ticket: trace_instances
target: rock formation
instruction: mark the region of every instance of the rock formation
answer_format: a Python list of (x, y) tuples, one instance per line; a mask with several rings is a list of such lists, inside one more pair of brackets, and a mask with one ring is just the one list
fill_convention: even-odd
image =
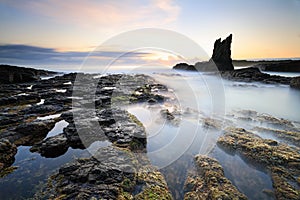
[(285, 72), (300, 72), (300, 60), (284, 60), (282, 61), (270, 61), (262, 63), (259, 63), (253, 66), (258, 67), (263, 71), (268, 71)]
[(185, 63), (180, 63), (174, 66), (173, 69), (187, 70), (190, 71), (206, 71), (204, 72), (213, 71), (230, 71), (234, 70), (233, 63), (232, 65), (231, 50), (232, 34), (230, 34), (225, 40), (221, 41), (221, 38), (215, 41), (214, 46), (213, 54), (211, 58), (208, 62), (198, 62), (194, 65), (190, 65)]
[(36, 69), (20, 67), (7, 65), (0, 65), (0, 83), (19, 83), (30, 82), (35, 81), (40, 79), (40, 76), (49, 76), (57, 73), (55, 72), (54, 72), (43, 70), (36, 70)]
[(241, 128), (231, 128), (226, 129), (224, 135), (219, 138), (217, 142), (218, 146), (226, 150), (234, 153), (238, 153), (248, 160), (254, 163), (258, 164), (266, 170), (270, 172), (273, 184), (274, 191), (276, 199), (299, 199), (300, 192), (297, 186), (297, 182), (296, 178), (299, 174), (299, 167), (300, 155), (297, 149), (283, 143), (279, 143), (276, 141), (269, 139), (264, 139), (258, 136), (253, 133)]
[(212, 158), (206, 156), (200, 155), (196, 155), (195, 158), (196, 172), (189, 174), (186, 180), (184, 188), (185, 192), (184, 200), (193, 199), (227, 199), (246, 200), (247, 198), (245, 195), (238, 191), (236, 187), (225, 177), (223, 168), (218, 162), (218, 161)]
[(234, 70), (231, 57), (231, 50), (232, 34), (230, 34), (225, 40), (221, 41), (221, 38), (215, 41), (214, 46), (213, 54), (211, 59), (210, 62), (213, 61), (217, 67), (220, 71)]
[[(10, 143), (9, 140), (5, 139), (0, 139), (0, 175), (3, 169), (8, 167), (13, 163), (15, 159), (14, 157), (17, 152), (17, 148), (15, 144)], [(0, 176), (1, 178), (1, 174)]]
[(291, 80), (291, 78), (290, 77), (286, 77), (275, 75), (271, 75), (266, 73), (262, 73), (259, 68), (251, 67), (247, 68), (239, 69), (236, 70), (230, 71), (224, 71), (220, 72), (221, 76), (225, 79), (236, 81), (249, 82), (259, 82), (271, 84), (284, 84), (289, 85)]
[(38, 196), (39, 199), (120, 199), (118, 200), (133, 199), (139, 200), (146, 199), (162, 199), (171, 200), (172, 198), (165, 180), (161, 173), (156, 168), (152, 166), (149, 160), (143, 155), (136, 156), (126, 149), (111, 146), (111, 147), (100, 148), (93, 156), (89, 158), (79, 159), (74, 162), (69, 163), (61, 167), (57, 173), (51, 176), (48, 182), (46, 190), (42, 196)]

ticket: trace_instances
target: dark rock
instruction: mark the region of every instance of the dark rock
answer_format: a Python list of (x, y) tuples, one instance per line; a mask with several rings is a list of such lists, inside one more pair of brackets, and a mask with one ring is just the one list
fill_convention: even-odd
[(225, 177), (224, 172), (222, 167), (217, 160), (208, 157), (203, 155), (196, 155), (195, 158), (195, 162), (196, 168), (195, 172), (189, 174), (186, 180), (184, 188), (185, 192), (184, 199), (188, 200), (191, 199), (215, 199), (213, 200), (222, 199), (230, 199), (245, 200), (248, 198), (244, 194), (240, 193), (234, 185)]
[(270, 84), (275, 84), (273, 83), (282, 84), (290, 84), (291, 77), (285, 77), (263, 73), (259, 70), (259, 68), (254, 67), (250, 67), (248, 68), (239, 69), (231, 71), (226, 71), (220, 72), (222, 77), (229, 80), (245, 82), (260, 82)]
[(257, 64), (253, 66), (258, 67), (263, 71), (267, 71), (284, 72), (300, 72), (300, 60), (284, 60), (282, 61), (271, 61), (258, 64)]
[(161, 114), (165, 119), (170, 120), (174, 120), (175, 118), (173, 114), (167, 109), (164, 109), (160, 111)]
[(194, 65), (190, 65), (186, 63), (180, 63), (176, 64), (173, 68), (173, 69), (180, 70), (195, 71), (196, 70)]
[(41, 104), (43, 105), (34, 105), (30, 107), (23, 110), (22, 111), (23, 113), (27, 115), (31, 114), (48, 115), (58, 113), (63, 111), (64, 110), (62, 106), (58, 105), (47, 105)]
[(41, 121), (35, 121), (27, 123), (22, 124), (17, 127), (16, 127), (15, 131), (18, 133), (25, 135), (35, 135), (47, 132), (48, 133), (54, 126), (56, 122), (55, 120), (43, 120)]
[(147, 101), (149, 104), (156, 104), (157, 102), (157, 100), (152, 98)]
[[(72, 199), (130, 199), (172, 199), (164, 179), (160, 172), (152, 166), (147, 158), (142, 156), (140, 156), (138, 160), (131, 152), (115, 147), (108, 147), (104, 148), (100, 148), (93, 157), (82, 159), (78, 159), (76, 162), (70, 163), (60, 168), (58, 173), (50, 179), (47, 190), (44, 194), (47, 195), (51, 195), (55, 198)], [(141, 188), (137, 194), (134, 189), (139, 187)]]
[(126, 111), (118, 108), (106, 108), (96, 112), (92, 109), (84, 109), (73, 111), (73, 113), (69, 111), (63, 114), (62, 113), (62, 118), (68, 121), (69, 125), (63, 129), (63, 133), (57, 136), (51, 137), (41, 142), (36, 143), (30, 151), (41, 153), (42, 156), (47, 157), (55, 157), (65, 153), (68, 147), (83, 149), (88, 148), (93, 143), (97, 141), (109, 141), (120, 147), (127, 148), (133, 151), (145, 151), (146, 147), (146, 133), (142, 124), (137, 119), (137, 118)]
[(36, 103), (40, 101), (40, 97), (38, 95), (34, 94), (29, 94), (31, 95), (16, 95), (8, 97), (4, 97), (0, 98), (0, 105), (20, 105), (27, 104)]
[(113, 142), (118, 146), (123, 147), (127, 147), (133, 150), (145, 150), (147, 140), (146, 139), (146, 133), (142, 124), (137, 118), (126, 111), (116, 108), (110, 108), (112, 109), (107, 109), (101, 110), (98, 114), (97, 112), (98, 121), (101, 126), (102, 130), (109, 140), (109, 141)]
[(293, 77), (290, 82), (290, 87), (298, 89), (300, 89), (300, 77)]
[(196, 71), (202, 71), (206, 72), (217, 71), (230, 71), (234, 70), (233, 64), (232, 63), (231, 52), (232, 34), (230, 34), (225, 40), (221, 41), (221, 38), (215, 41), (214, 46), (213, 54), (211, 58), (208, 62), (198, 62), (194, 65), (190, 65), (186, 63), (180, 63), (174, 66), (173, 69), (181, 70)]
[(213, 54), (211, 60), (213, 61), (220, 71), (234, 70), (233, 63), (232, 65), (231, 52), (232, 34), (230, 34), (225, 40), (221, 41), (221, 38), (215, 41), (214, 45)]
[(45, 76), (57, 74), (54, 72), (43, 70), (39, 70), (31, 68), (20, 67), (7, 65), (0, 65), (0, 83), (20, 83), (36, 81), (36, 80), (40, 80), (40, 76)]
[(51, 119), (47, 120), (45, 120), (39, 121), (39, 120), (22, 124), (16, 127), (12, 133), (13, 137), (6, 136), (8, 138), (17, 145), (31, 145), (44, 139), (47, 135), (50, 130), (53, 129), (57, 120)]
[(298, 189), (291, 183), (296, 182), (295, 178), (300, 174), (300, 155), (299, 150), (291, 147), (283, 143), (278, 143), (274, 141), (267, 139), (263, 139), (259, 137), (254, 134), (243, 129), (237, 128), (230, 128), (225, 131), (225, 134), (218, 139), (218, 145), (226, 150), (237, 152), (245, 158), (250, 161), (263, 166), (271, 173), (272, 180), (276, 198), (279, 199), (299, 199), (300, 194)]
[(55, 136), (54, 136), (46, 139), (41, 142), (35, 144), (31, 147), (30, 151), (33, 152), (37, 152), (41, 154), (41, 156), (49, 158), (54, 158), (64, 154), (68, 149), (69, 145), (68, 144), (68, 140), (65, 134), (60, 134)]
[(6, 139), (0, 139), (0, 172), (5, 168), (6, 168), (12, 165), (15, 160), (15, 158), (14, 157), (17, 152), (17, 148), (16, 145), (15, 145)]

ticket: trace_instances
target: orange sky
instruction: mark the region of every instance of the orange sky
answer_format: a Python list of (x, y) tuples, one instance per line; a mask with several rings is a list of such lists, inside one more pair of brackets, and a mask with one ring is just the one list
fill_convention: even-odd
[(224, 38), (233, 33), (232, 55), (233, 59), (278, 58), (289, 58), (300, 57), (300, 4), (298, 0), (254, 0), (250, 1), (230, 0), (225, 1), (221, 0), (191, 0), (183, 1), (161, 0), (126, 0), (117, 2), (108, 0), (100, 1), (88, 0), (84, 1), (76, 0), (45, 0), (41, 1), (29, 0), (25, 3), (20, 0), (11, 1), (7, 0), (0, 0), (0, 13), (1, 33), (0, 44), (19, 44), (49, 48), (53, 48), (59, 51), (90, 51), (112, 37), (120, 33), (140, 28), (159, 28), (171, 30), (184, 35), (197, 43), (210, 55), (212, 54), (213, 44), (217, 38)]

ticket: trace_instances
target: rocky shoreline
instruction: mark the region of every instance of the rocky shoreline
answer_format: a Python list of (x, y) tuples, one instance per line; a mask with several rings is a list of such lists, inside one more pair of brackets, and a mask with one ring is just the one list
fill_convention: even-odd
[[(6, 84), (1, 85), (2, 91), (1, 95), (0, 142), (0, 171), (1, 177), (13, 171), (8, 170), (13, 163), (17, 150), (17, 146), (32, 146), (29, 151), (40, 153), (42, 157), (53, 158), (61, 156), (70, 148), (86, 149), (93, 143), (97, 141), (108, 141), (112, 144), (105, 148), (101, 148), (93, 157), (81, 159), (61, 167), (58, 173), (50, 178), (53, 183), (51, 194), (49, 187), (45, 187), (47, 198), (42, 191), (37, 193), (35, 198), (81, 199), (85, 198), (126, 199), (130, 198), (141, 199), (156, 199), (160, 197), (167, 199), (172, 199), (164, 178), (156, 168), (151, 165), (145, 154), (147, 141), (145, 129), (136, 117), (118, 107), (120, 105), (145, 102), (150, 104), (162, 102), (166, 98), (158, 93), (166, 92), (167, 88), (145, 75), (115, 75), (99, 76), (95, 74), (78, 74), (72, 73), (48, 79), (24, 83)], [(69, 123), (60, 134), (46, 138), (49, 131), (62, 119)], [(89, 93), (94, 87), (93, 83), (97, 83), (95, 96), (91, 97)], [(80, 77), (80, 86), (74, 88), (75, 80)], [(38, 119), (42, 116), (56, 116), (51, 119)], [(92, 102), (96, 109), (89, 106)], [(72, 105), (72, 98), (76, 98)], [(73, 88), (77, 89), (74, 93)], [(73, 96), (76, 94), (81, 96)]]
[[(259, 82), (269, 84), (279, 84), (290, 85), (291, 88), (300, 89), (300, 76), (291, 78), (292, 77), (286, 77), (264, 73), (264, 71), (281, 72), (300, 72), (300, 60), (269, 61), (239, 61), (233, 61), (231, 57), (231, 53), (232, 33), (227, 38), (222, 41), (219, 39), (215, 41), (213, 52), (212, 56), (209, 61), (205, 62), (198, 62), (193, 65), (185, 63), (179, 63), (172, 67), (175, 70), (179, 70), (199, 72), (207, 72), (214, 75), (220, 75), (222, 78), (233, 81), (248, 82)], [(234, 69), (233, 62), (248, 66), (248, 67), (240, 69)]]
[[(0, 96), (0, 177), (4, 177), (15, 171), (14, 160), (19, 146), (29, 146), (31, 152), (37, 153), (46, 158), (56, 158), (62, 156), (70, 149), (86, 149), (96, 142), (106, 141), (109, 145), (99, 148), (93, 155), (77, 159), (60, 167), (49, 178), (40, 191), (37, 191), (34, 198), (39, 199), (163, 199), (173, 199), (174, 197), (163, 174), (152, 164), (147, 156), (147, 133), (142, 123), (133, 115), (122, 109), (122, 106), (143, 103), (150, 105), (160, 104), (167, 100), (169, 89), (149, 76), (141, 74), (131, 75), (117, 74), (107, 75), (70, 73), (44, 80), (39, 80), (23, 83), (16, 83), (0, 84), (1, 89)], [(274, 196), (278, 199), (298, 199), (299, 195), (299, 173), (300, 162), (299, 147), (299, 127), (294, 126), (292, 122), (257, 113), (253, 111), (241, 111), (228, 116), (228, 124), (234, 126), (225, 130), (223, 135), (218, 139), (218, 145), (225, 150), (241, 154), (243, 158), (262, 166), (269, 172), (273, 182)], [(194, 160), (195, 170), (186, 176), (183, 191), (184, 199), (248, 199), (226, 176), (223, 169), (218, 161), (208, 156), (196, 155)], [(249, 131), (238, 127), (234, 119), (263, 124), (270, 124), (278, 128), (270, 128), (263, 126), (258, 126)], [(219, 119), (203, 117), (203, 127), (220, 131), (224, 128)], [(251, 132), (269, 132), (284, 141), (291, 142), (295, 147), (269, 139), (263, 139)], [(60, 121), (68, 122), (61, 133), (47, 137), (48, 133)], [(162, 109), (160, 113), (163, 119), (172, 122), (176, 120), (175, 114), (167, 109)], [(274, 77), (271, 82), (285, 84), (289, 81)], [(270, 76), (266, 77), (262, 76), (261, 80), (270, 80)], [(252, 79), (243, 74), (244, 78)], [(90, 95), (93, 90), (95, 95)]]

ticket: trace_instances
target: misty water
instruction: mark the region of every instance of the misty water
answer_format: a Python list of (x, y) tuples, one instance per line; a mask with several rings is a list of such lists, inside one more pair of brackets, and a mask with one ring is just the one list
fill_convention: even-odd
[[(245, 110), (249, 110), (279, 118), (284, 118), (296, 123), (300, 121), (299, 111), (297, 109), (300, 105), (300, 91), (293, 89), (285, 85), (276, 85), (257, 83), (248, 83), (227, 81), (213, 75), (193, 72), (174, 71), (158, 72), (151, 74), (156, 80), (163, 84), (167, 85), (171, 94), (166, 102), (159, 106), (155, 106), (144, 104), (132, 105), (125, 108), (137, 117), (143, 123), (146, 128), (148, 137), (147, 146), (147, 154), (153, 165), (157, 166), (164, 175), (171, 191), (175, 199), (182, 199), (184, 194), (184, 182), (189, 171), (194, 168), (193, 157), (197, 154), (201, 154), (208, 155), (217, 159), (223, 167), (226, 177), (230, 179), (234, 185), (250, 199), (273, 199), (273, 196), (268, 196), (266, 191), (272, 191), (272, 181), (267, 171), (246, 161), (237, 154), (226, 152), (216, 146), (216, 141), (223, 132), (203, 126), (205, 119), (210, 118), (219, 120), (225, 129), (227, 126), (241, 127), (250, 130), (256, 126), (271, 127), (266, 124), (258, 124), (254, 122), (247, 122), (231, 117), (237, 112)], [(175, 122), (168, 121), (159, 114), (162, 109), (167, 109), (175, 115)], [(273, 139), (282, 142), (281, 140), (273, 135), (254, 132), (261, 137)]]
[[(168, 86), (169, 90), (166, 94), (169, 98), (162, 104), (155, 105), (143, 104), (137, 104), (123, 107), (133, 114), (144, 124), (147, 134), (147, 155), (152, 163), (162, 172), (175, 199), (182, 199), (184, 182), (188, 172), (194, 168), (193, 157), (197, 154), (203, 154), (211, 156), (217, 159), (223, 167), (225, 174), (240, 191), (247, 195), (249, 199), (273, 199), (262, 192), (266, 190), (272, 190), (272, 183), (268, 172), (246, 161), (238, 155), (226, 152), (216, 146), (216, 141), (223, 132), (203, 126), (205, 119), (216, 119), (222, 124), (223, 128), (229, 127), (228, 120), (235, 126), (250, 128), (256, 125), (243, 122), (231, 117), (235, 112), (243, 110), (252, 110), (279, 118), (284, 118), (296, 123), (300, 124), (300, 117), (298, 109), (300, 105), (300, 91), (292, 89), (284, 85), (279, 85), (255, 83), (249, 83), (226, 81), (215, 75), (199, 73), (168, 70), (151, 70), (145, 71), (129, 70), (125, 73), (145, 73), (153, 77), (159, 82)], [(62, 165), (80, 157), (87, 157), (98, 148), (112, 144), (108, 142), (96, 142), (87, 150), (75, 150), (71, 148), (63, 155), (57, 158), (43, 158), (39, 154), (29, 152), (30, 147), (19, 146), (14, 165), (19, 168), (4, 178), (0, 179), (0, 199), (23, 197), (25, 198), (32, 197), (37, 190), (47, 181), (47, 177), (55, 172)], [(53, 136), (62, 132), (62, 130), (68, 123), (63, 120), (55, 125), (54, 129), (49, 132), (47, 137)], [(174, 114), (175, 120), (170, 121), (164, 118), (160, 113), (162, 109), (167, 109)], [(50, 119), (60, 115), (51, 115), (39, 119), (41, 120)], [(107, 73), (124, 73), (124, 70), (118, 70), (106, 72)], [(275, 137), (267, 134), (262, 137), (270, 138), (281, 141)], [(288, 74), (292, 76), (300, 74)]]

